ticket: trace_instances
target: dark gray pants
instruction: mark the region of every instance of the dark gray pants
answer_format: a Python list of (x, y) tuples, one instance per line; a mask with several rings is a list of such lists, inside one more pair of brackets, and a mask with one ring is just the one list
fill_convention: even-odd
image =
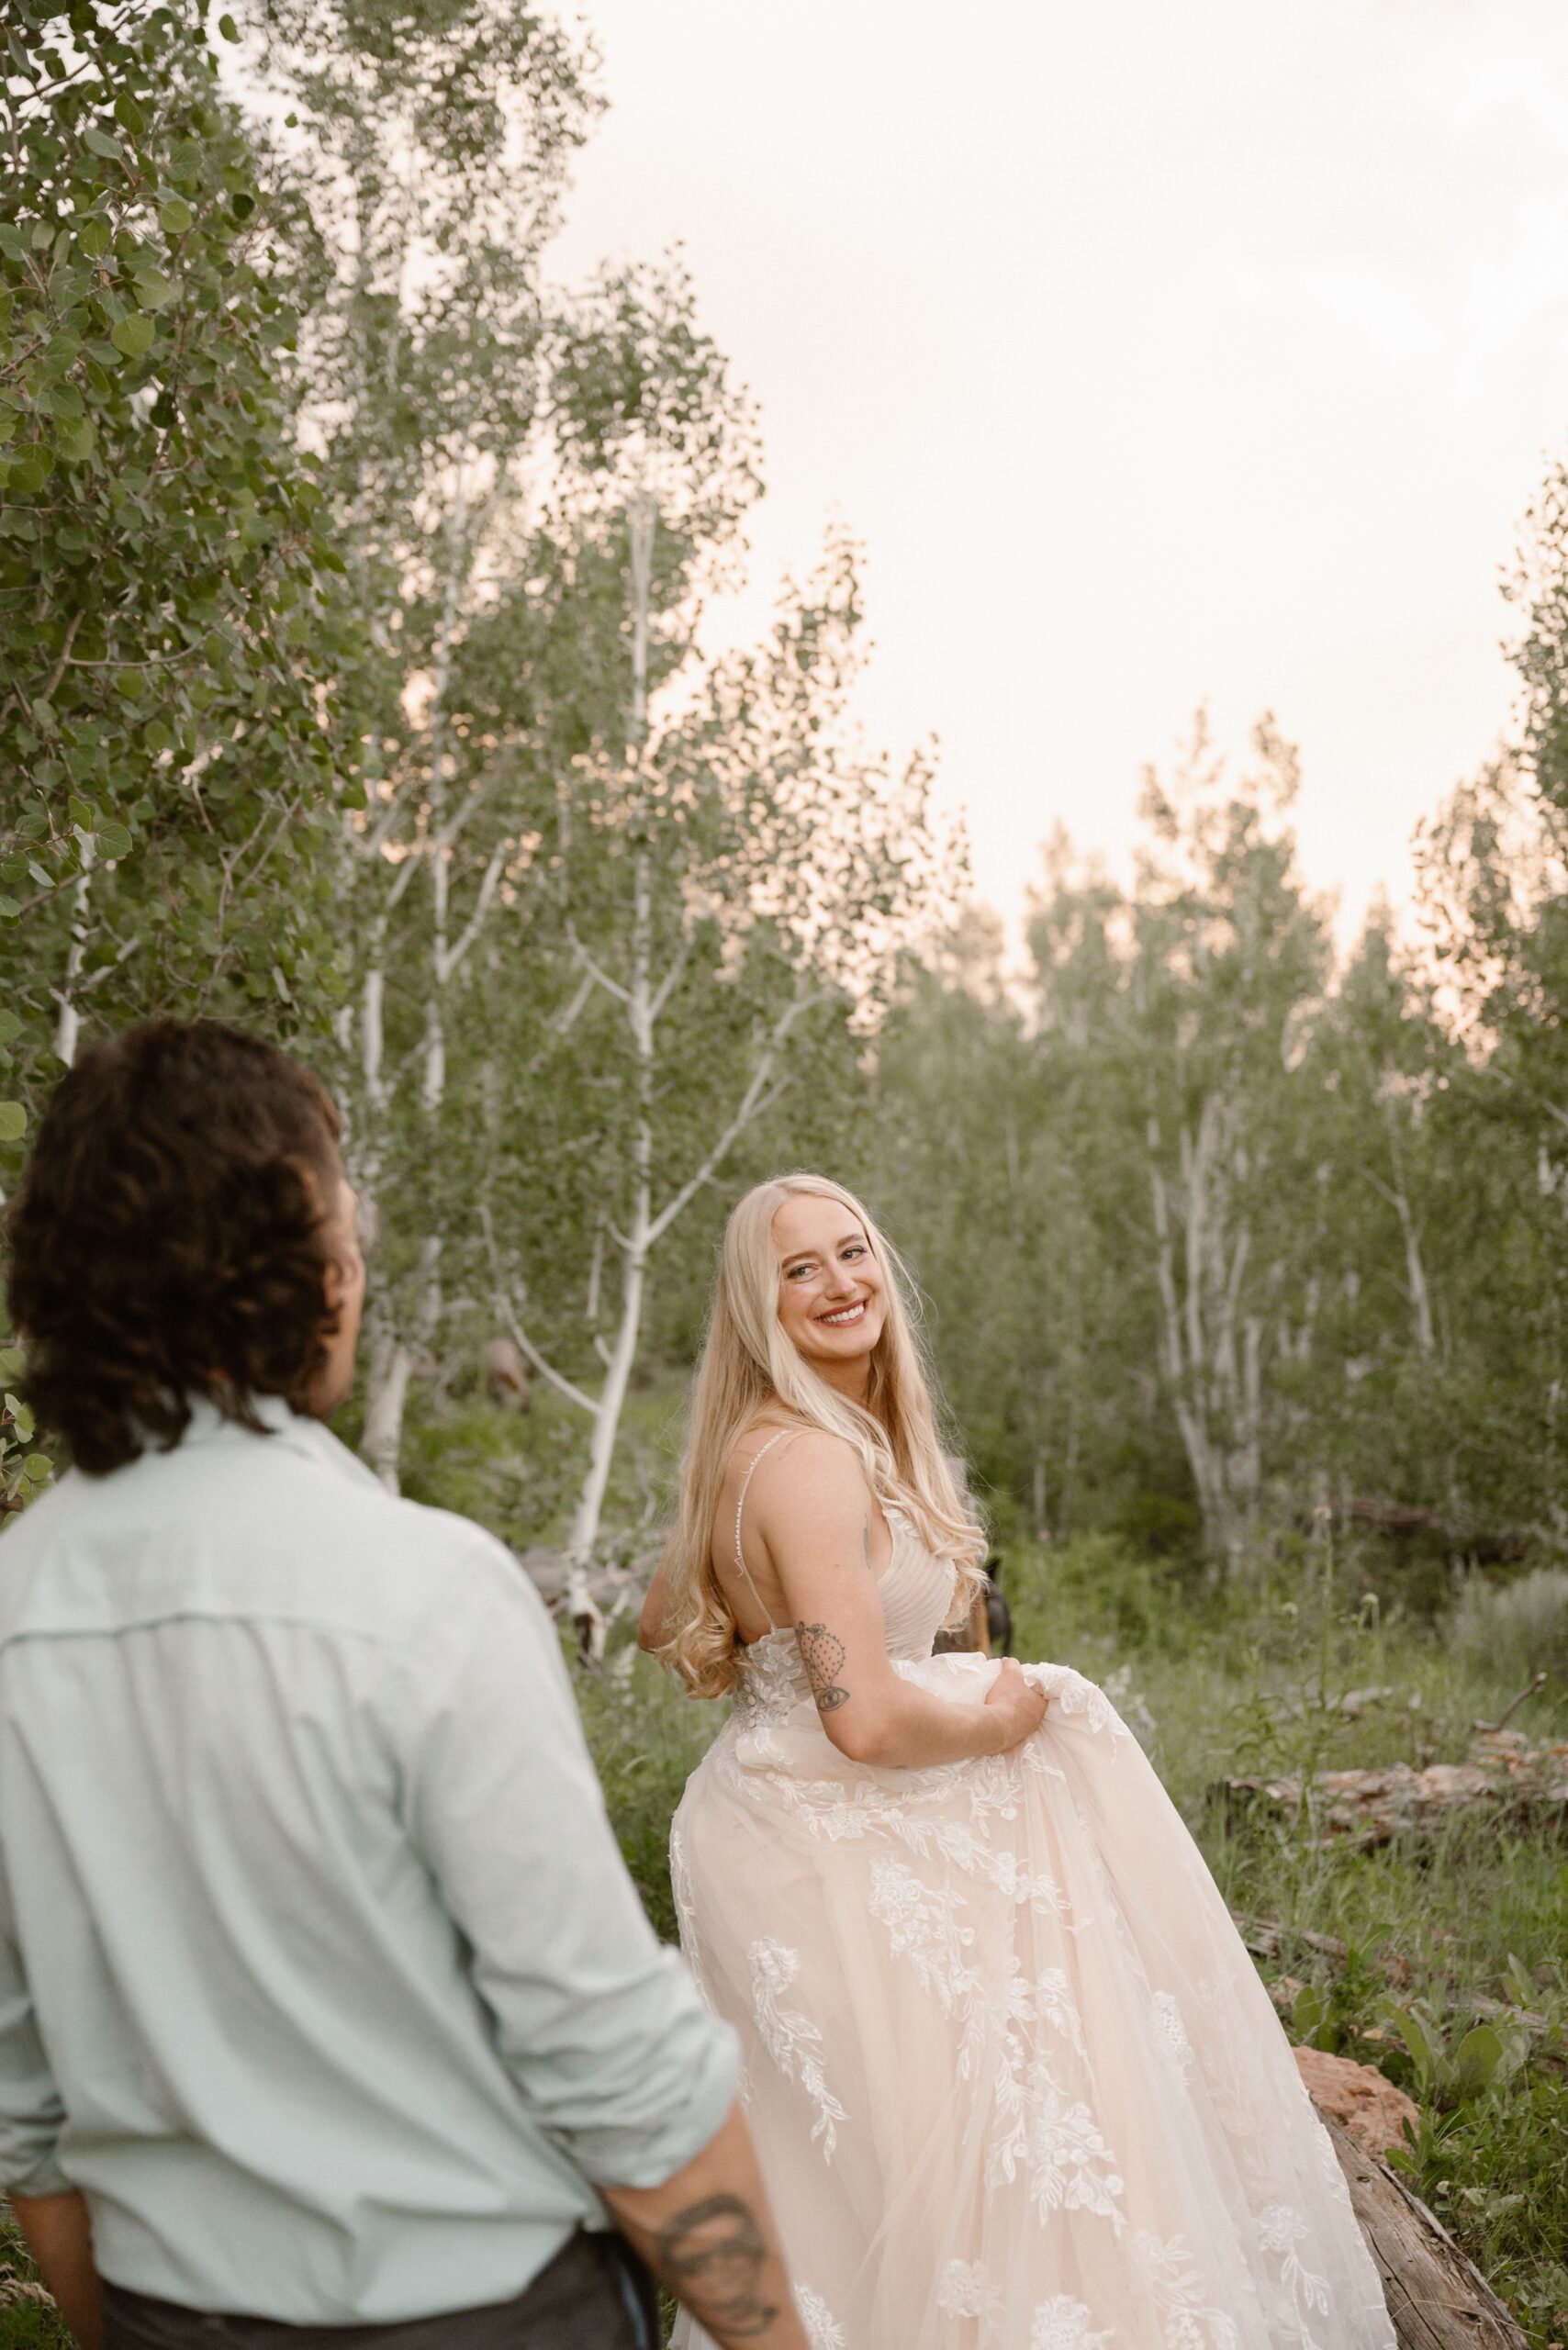
[(389, 2324), (298, 2326), (263, 2318), (201, 2312), (105, 2284), (106, 2350), (656, 2350), (660, 2332), (652, 2280), (620, 2236), (577, 2232), (516, 2300)]

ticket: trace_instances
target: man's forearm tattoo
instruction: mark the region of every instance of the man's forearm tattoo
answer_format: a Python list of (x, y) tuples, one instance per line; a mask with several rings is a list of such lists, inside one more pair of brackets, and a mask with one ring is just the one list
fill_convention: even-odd
[(837, 1681), (847, 1653), (843, 1643), (820, 1622), (808, 1625), (802, 1621), (794, 1627), (818, 1711), (825, 1715), (847, 1702), (851, 1693)]
[(764, 2299), (759, 2279), (768, 2253), (761, 2229), (750, 2208), (737, 2196), (720, 2192), (687, 2208), (656, 2231), (652, 2263), (669, 2288), (708, 2331), (739, 2340), (762, 2336), (778, 2314), (778, 2306)]

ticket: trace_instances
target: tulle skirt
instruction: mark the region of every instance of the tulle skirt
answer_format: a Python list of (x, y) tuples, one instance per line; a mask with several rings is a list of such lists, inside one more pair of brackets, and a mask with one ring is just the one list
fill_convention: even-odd
[[(1302, 2087), (1286, 2040), (1201, 1856), (1148, 1761), (1101, 1691), (1068, 1668), (1025, 1668), (1054, 1698), (1041, 1730), (1012, 1754), (916, 1772), (876, 1769), (845, 1760), (790, 1690), (730, 1718), (689, 1785), (672, 1829), (672, 1868), (685, 1949), (707, 1999), (742, 2036), (745, 2098), (813, 2350), (1394, 2350), (1394, 2337), (1334, 2153)], [(950, 1654), (895, 1668), (941, 1697), (974, 1703), (997, 1668), (985, 1658)], [(676, 2344), (707, 2350), (707, 2336), (683, 2314)]]

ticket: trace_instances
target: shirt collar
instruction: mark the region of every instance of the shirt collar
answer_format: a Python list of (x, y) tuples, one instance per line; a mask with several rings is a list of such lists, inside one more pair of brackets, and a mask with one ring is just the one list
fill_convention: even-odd
[(341, 1474), (381, 1491), (380, 1482), (367, 1465), (341, 1442), (322, 1422), (296, 1411), (280, 1395), (263, 1393), (251, 1396), (251, 1409), (265, 1432), (262, 1434), (225, 1416), (207, 1395), (187, 1395), (190, 1422), (174, 1451), (220, 1442), (278, 1443)]

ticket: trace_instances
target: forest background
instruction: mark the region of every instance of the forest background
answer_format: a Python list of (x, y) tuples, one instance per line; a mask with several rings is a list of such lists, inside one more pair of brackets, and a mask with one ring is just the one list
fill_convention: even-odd
[[(613, 1811), (651, 1908), (668, 1928), (663, 1831), (708, 1724), (633, 1657), (627, 1606), (655, 1549), (723, 1213), (745, 1183), (790, 1163), (820, 1166), (861, 1190), (910, 1260), (955, 1433), (1001, 1550), (1023, 1651), (1066, 1654), (1117, 1686), (1241, 1913), (1280, 1929), (1263, 1960), (1294, 2034), (1380, 2063), (1422, 2106), (1411, 2171), (1542, 2345), (1568, 2329), (1568, 1874), (1555, 1826), (1326, 1845), (1311, 1782), (1328, 1762), (1450, 1760), (1516, 1695), (1533, 1739), (1568, 1734), (1568, 472), (1552, 467), (1523, 524), (1509, 615), (1519, 709), (1493, 761), (1435, 807), (1418, 839), (1415, 920), (1376, 909), (1347, 951), (1297, 869), (1291, 827), (1298, 755), (1265, 714), (1240, 765), (1214, 752), (1201, 713), (1178, 769), (1146, 779), (1141, 854), (1126, 884), (1047, 844), (1020, 968), (967, 888), (962, 839), (938, 818), (927, 757), (896, 762), (862, 741), (848, 712), (863, 639), (858, 547), (839, 530), (780, 588), (773, 627), (749, 650), (707, 653), (703, 609), (736, 575), (763, 471), (759, 427), (677, 256), (618, 266), (563, 289), (547, 266), (574, 159), (601, 110), (592, 47), (578, 27), (489, 0), (256, 0), (239, 22), (204, 5), (2, 0), (6, 178), (0, 215), (0, 1170), (12, 1181), (42, 1100), (85, 1036), (149, 1013), (233, 1016), (290, 1043), (332, 1084), (375, 1254), (363, 1389), (342, 1425), (388, 1484), (475, 1512), (554, 1578)], [(19, 1507), (54, 1467), (20, 1400), (16, 1348), (5, 1354), (4, 1500)], [(1297, 1787), (1283, 1812), (1241, 1820), (1211, 1789), (1244, 1769)]]

